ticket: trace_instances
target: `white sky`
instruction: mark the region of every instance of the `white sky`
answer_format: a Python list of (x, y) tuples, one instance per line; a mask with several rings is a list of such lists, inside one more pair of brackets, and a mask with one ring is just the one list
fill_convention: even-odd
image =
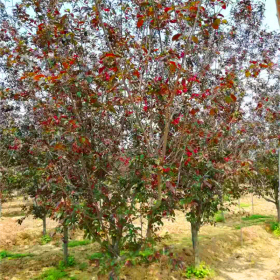
[(280, 28), (278, 22), (276, 8), (276, 1), (274, 0), (266, 0), (266, 6), (265, 17), (265, 21), (264, 21), (267, 26), (268, 24), (269, 30), (275, 30)]

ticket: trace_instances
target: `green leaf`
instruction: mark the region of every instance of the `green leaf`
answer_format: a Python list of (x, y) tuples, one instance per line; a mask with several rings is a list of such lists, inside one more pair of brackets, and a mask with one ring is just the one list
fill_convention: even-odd
[(87, 82), (90, 83), (93, 81), (93, 78), (89, 76), (87, 77), (86, 78)]
[(232, 103), (233, 100), (232, 99), (230, 96), (226, 96), (225, 98), (225, 102), (229, 104)]
[(81, 92), (77, 92), (77, 96), (81, 98), (82, 94)]

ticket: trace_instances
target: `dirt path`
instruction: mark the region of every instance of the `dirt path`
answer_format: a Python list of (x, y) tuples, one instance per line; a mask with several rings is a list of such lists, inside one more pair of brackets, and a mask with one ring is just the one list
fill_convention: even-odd
[(217, 277), (217, 280), (250, 280), (254, 279), (265, 280), (273, 280), (280, 279), (280, 240), (273, 237), (270, 233), (266, 232), (264, 228), (260, 226), (251, 226), (253, 227), (243, 229), (243, 233), (245, 236), (245, 241), (243, 246), (235, 249), (228, 258), (224, 258), (220, 265), (219, 271), (220, 277)]

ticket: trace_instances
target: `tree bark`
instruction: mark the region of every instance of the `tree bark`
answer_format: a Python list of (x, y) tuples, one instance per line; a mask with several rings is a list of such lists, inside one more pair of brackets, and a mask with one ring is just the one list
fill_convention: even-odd
[(280, 212), (279, 205), (280, 204), (276, 203), (277, 215), (277, 220), (279, 224), (280, 222)]
[(43, 225), (43, 236), (45, 236), (47, 232), (46, 225), (46, 215), (44, 215), (43, 219), (42, 217)]
[(199, 228), (200, 228), (199, 224), (195, 223), (191, 223), (191, 226), (192, 242), (194, 254), (194, 259), (195, 267), (198, 267), (200, 265), (199, 248), (198, 236)]
[(152, 224), (152, 219), (150, 219), (152, 218), (148, 219), (147, 231), (146, 236), (149, 240), (152, 236), (153, 228), (152, 226), (153, 222)]
[(68, 262), (68, 228), (65, 224), (63, 227), (63, 250), (64, 262), (67, 266)]
[(0, 195), (0, 219), (2, 215), (2, 202), (1, 193)]
[(276, 191), (277, 195), (277, 206), (278, 204), (277, 211), (278, 223), (280, 223), (280, 210), (279, 212), (280, 208), (280, 148), (278, 148), (278, 191)]

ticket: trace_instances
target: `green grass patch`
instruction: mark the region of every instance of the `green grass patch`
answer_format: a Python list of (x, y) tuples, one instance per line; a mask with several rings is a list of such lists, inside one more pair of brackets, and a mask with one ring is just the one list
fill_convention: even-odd
[(104, 253), (100, 252), (97, 252), (95, 253), (90, 256), (89, 255), (89, 260), (93, 260), (102, 259), (104, 258)]
[(74, 257), (75, 256), (68, 256), (68, 259), (66, 264), (64, 261), (60, 261), (58, 267), (61, 271), (62, 270), (68, 267), (72, 267), (76, 265), (76, 261)]
[(88, 266), (89, 265), (85, 262), (81, 263), (79, 265), (79, 270), (83, 271), (87, 270)]
[(241, 209), (242, 208), (246, 208), (251, 206), (251, 204), (241, 203), (240, 204)]
[(225, 219), (224, 214), (223, 216), (220, 210), (219, 212), (215, 214), (214, 218), (215, 222), (218, 222), (216, 223), (221, 222), (225, 222)]
[(67, 276), (69, 275), (64, 271), (60, 269), (54, 268), (52, 268), (45, 271), (45, 272), (36, 278), (35, 279), (53, 280), (57, 280), (65, 278), (70, 279)]
[(244, 227), (247, 227), (261, 224), (266, 223), (272, 222), (274, 220), (274, 216), (269, 216), (261, 215), (255, 214), (257, 215), (253, 215), (246, 217), (242, 217), (242, 223), (240, 224), (235, 225), (235, 229), (240, 229)]
[(188, 279), (198, 278), (200, 279), (211, 276), (213, 277), (214, 275), (214, 271), (203, 263), (201, 263), (198, 267), (194, 267), (192, 266), (187, 268), (186, 270), (187, 271), (183, 273), (183, 277), (184, 276)]
[(257, 215), (253, 215), (246, 217), (242, 217), (243, 222), (244, 221), (248, 221), (259, 220), (266, 221), (267, 219), (271, 219), (275, 217), (271, 216), (269, 216), (259, 215), (255, 214)]
[(83, 246), (86, 245), (90, 244), (92, 241), (90, 240), (71, 240), (73, 241), (69, 241), (68, 246), (69, 247)]
[(32, 254), (28, 253), (22, 253), (24, 254), (18, 253), (13, 253), (3, 250), (5, 251), (0, 251), (0, 260), (3, 259), (7, 258), (8, 259), (15, 259), (27, 257), (33, 256)]
[(278, 222), (272, 221), (274, 222), (270, 222), (270, 228), (273, 233), (276, 237), (280, 237), (280, 224)]
[(49, 235), (46, 235), (42, 236), (41, 240), (41, 244), (44, 245), (45, 245), (51, 241), (52, 240), (50, 236)]

